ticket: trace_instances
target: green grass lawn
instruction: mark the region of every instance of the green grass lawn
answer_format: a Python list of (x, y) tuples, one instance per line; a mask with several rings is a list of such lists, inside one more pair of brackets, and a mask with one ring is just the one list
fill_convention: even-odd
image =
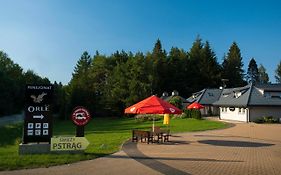
[[(149, 129), (152, 125), (152, 121), (139, 122), (134, 119), (124, 118), (93, 118), (85, 128), (85, 135), (90, 143), (84, 154), (63, 154), (59, 155), (55, 154), (29, 155), (18, 155), (18, 146), (21, 141), (22, 133), (22, 124), (9, 125), (4, 127), (0, 127), (0, 170), (6, 170), (41, 167), (46, 167), (61, 164), (66, 164), (83, 160), (92, 159), (112, 153), (120, 150), (122, 143), (131, 137), (131, 129)], [(224, 128), (228, 126), (224, 123), (204, 120), (186, 119), (172, 119), (170, 128), (172, 133), (180, 132), (199, 131), (213, 129)], [(54, 136), (65, 135), (75, 135), (75, 130), (76, 126), (70, 121), (54, 121)], [(156, 121), (155, 126), (167, 127), (162, 125), (162, 121)]]

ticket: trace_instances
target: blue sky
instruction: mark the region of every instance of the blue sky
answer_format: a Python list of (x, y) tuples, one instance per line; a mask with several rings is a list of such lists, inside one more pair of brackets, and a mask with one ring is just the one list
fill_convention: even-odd
[(88, 51), (92, 56), (96, 50), (103, 54), (109, 55), (117, 50), (131, 51), (135, 52), (140, 51), (144, 52), (151, 51), (158, 37), (161, 41), (163, 46), (168, 52), (172, 46), (189, 50), (198, 34), (204, 41), (208, 39), (221, 64), (223, 55), (226, 54), (232, 42), (236, 40), (241, 51), (246, 71), (250, 59), (254, 57), (258, 64), (263, 64), (270, 76), (270, 81), (275, 82), (274, 71), (281, 59), (281, 1), (266, 0), (262, 1), (240, 0), (233, 1), (217, 0), (88, 0), (0, 0), (1, 7), (0, 14), (0, 49), (8, 54), (12, 59), (26, 70), (31, 69), (40, 75), (48, 78), (52, 81), (60, 81), (64, 84), (68, 83), (76, 63), (84, 51)]

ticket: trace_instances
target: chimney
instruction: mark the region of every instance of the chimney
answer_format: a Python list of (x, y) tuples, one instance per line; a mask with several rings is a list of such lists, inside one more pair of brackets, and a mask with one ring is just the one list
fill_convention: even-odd
[(179, 95), (178, 91), (174, 90), (172, 93), (172, 96), (178, 96)]

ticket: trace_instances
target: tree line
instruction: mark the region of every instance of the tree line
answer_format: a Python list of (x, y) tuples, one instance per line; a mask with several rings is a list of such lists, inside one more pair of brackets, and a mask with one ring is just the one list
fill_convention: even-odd
[[(38, 75), (32, 70), (23, 71), (23, 68), (12, 60), (7, 54), (0, 50), (0, 117), (6, 115), (14, 114), (19, 113), (23, 110), (25, 94), (25, 88), (26, 84), (51, 84), (48, 78), (43, 78)], [(63, 88), (63, 84), (54, 82), (53, 84), (56, 89), (54, 93), (56, 97), (59, 95), (58, 90)], [(54, 109), (57, 113), (60, 110), (61, 106), (57, 100), (54, 105)]]
[[(258, 65), (253, 57), (248, 66), (247, 74), (243, 69), (243, 62), (239, 47), (236, 41), (232, 43), (227, 53), (223, 58), (222, 64), (219, 64), (215, 53), (211, 47), (208, 41), (203, 42), (201, 38), (197, 37), (193, 43), (189, 51), (175, 47), (172, 47), (169, 52), (162, 48), (161, 40), (157, 40), (151, 52), (144, 53), (140, 52), (135, 53), (122, 51), (117, 51), (109, 56), (101, 54), (98, 51), (92, 56), (86, 51), (82, 53), (75, 66), (70, 82), (64, 86), (55, 82), (55, 94), (54, 107), (55, 111), (63, 119), (69, 118), (69, 115), (75, 106), (84, 106), (89, 109), (94, 116), (122, 116), (125, 108), (153, 94), (161, 96), (163, 92), (171, 92), (176, 89), (182, 97), (187, 97), (192, 93), (207, 88), (217, 88), (221, 86), (232, 87), (243, 86), (249, 82), (254, 83), (269, 83), (269, 79), (266, 70), (262, 64)], [(46, 78), (42, 78), (37, 75), (31, 70), (24, 72), (20, 66), (14, 63), (5, 53), (1, 52), (0, 59), (0, 81), (6, 83), (1, 83), (0, 88), (0, 106), (4, 109), (8, 108), (14, 112), (22, 109), (23, 104), (24, 84), (29, 83), (34, 83), (45, 84), (51, 82)], [(276, 79), (279, 83), (281, 79), (281, 61), (276, 70)], [(7, 104), (7, 97), (11, 97), (8, 102)]]

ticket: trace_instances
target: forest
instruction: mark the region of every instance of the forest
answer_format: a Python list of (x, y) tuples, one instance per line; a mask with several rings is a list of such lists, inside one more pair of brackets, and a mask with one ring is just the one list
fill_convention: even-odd
[[(122, 116), (125, 108), (153, 94), (161, 96), (164, 91), (170, 93), (174, 90), (178, 91), (181, 97), (187, 98), (194, 92), (207, 88), (218, 88), (225, 85), (226, 88), (242, 86), (248, 83), (270, 83), (266, 70), (262, 64), (258, 66), (254, 58), (249, 61), (247, 72), (243, 68), (244, 65), (238, 44), (234, 41), (229, 48), (220, 65), (216, 55), (208, 41), (203, 42), (201, 38), (197, 37), (188, 51), (176, 47), (172, 47), (169, 52), (163, 49), (159, 38), (156, 42), (151, 52), (144, 53), (140, 52), (134, 53), (130, 52), (118, 51), (108, 56), (101, 54), (97, 51), (92, 57), (87, 51), (83, 52), (74, 68), (70, 82), (66, 85), (62, 85), (62, 83), (52, 82), (46, 77), (41, 77), (31, 70), (24, 71), (22, 67), (13, 61), (4, 51), (0, 51), (0, 116), (8, 115), (21, 112), (24, 105), (24, 93), (26, 84), (53, 84), (55, 89), (54, 98), (53, 113), (63, 119), (68, 119), (73, 108), (78, 105), (83, 106), (89, 109), (93, 116), (101, 117), (116, 116)], [(277, 82), (281, 83), (281, 62), (276, 66), (275, 77)], [(224, 85), (222, 79), (227, 80)]]

